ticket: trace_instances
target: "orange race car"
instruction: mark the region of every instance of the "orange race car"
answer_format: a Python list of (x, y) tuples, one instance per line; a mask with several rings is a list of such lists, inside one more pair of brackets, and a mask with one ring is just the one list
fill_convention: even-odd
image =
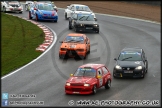
[(69, 34), (65, 37), (63, 41), (60, 41), (60, 43), (62, 43), (60, 47), (59, 54), (59, 58), (63, 58), (74, 57), (84, 59), (86, 59), (87, 54), (90, 53), (90, 41), (88, 37), (84, 34), (76, 33), (71, 33)]

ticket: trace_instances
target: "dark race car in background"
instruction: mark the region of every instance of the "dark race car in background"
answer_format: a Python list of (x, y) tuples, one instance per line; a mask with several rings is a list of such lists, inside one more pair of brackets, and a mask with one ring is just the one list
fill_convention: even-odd
[(119, 77), (139, 77), (144, 78), (146, 73), (147, 73), (148, 69), (148, 63), (144, 50), (141, 48), (124, 48), (120, 53), (118, 57), (119, 58), (115, 58), (116, 62), (113, 72), (113, 76), (114, 78)]
[(90, 14), (88, 14), (83, 12), (81, 13), (75, 13), (71, 16), (73, 17), (69, 17), (69, 29), (74, 29), (75, 32), (78, 32), (83, 31), (81, 32), (89, 31), (93, 31), (97, 33), (99, 33), (99, 25), (95, 19), (94, 20), (94, 15)]

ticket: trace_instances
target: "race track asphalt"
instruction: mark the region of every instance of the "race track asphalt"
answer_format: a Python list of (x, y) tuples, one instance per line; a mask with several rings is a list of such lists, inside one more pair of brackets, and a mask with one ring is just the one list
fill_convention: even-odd
[[(64, 15), (64, 10), (59, 8), (58, 12), (59, 18), (57, 23), (45, 21), (38, 22), (46, 25), (55, 31), (57, 35), (57, 40), (54, 46), (45, 54), (39, 59), (33, 63), (19, 71), (5, 78), (1, 79), (1, 87), (2, 93), (17, 94), (35, 94), (37, 98), (9, 98), (9, 101), (44, 101), (44, 106), (69, 106), (68, 101), (73, 100), (74, 102), (81, 100), (142, 100), (140, 101), (147, 100), (151, 101), (156, 100), (161, 101), (161, 39), (161, 25), (156, 23), (152, 23), (138, 20), (128, 19), (115, 17), (96, 14), (100, 28), (100, 34), (90, 32), (84, 33), (90, 38), (91, 44), (91, 52), (88, 56), (86, 60), (76, 60), (72, 58), (67, 60), (59, 59), (58, 51), (61, 44), (59, 42), (69, 33), (73, 33), (74, 31), (68, 29), (68, 20), (65, 20)], [(110, 90), (105, 90), (104, 87), (97, 90), (97, 95), (65, 95), (64, 89), (65, 81), (70, 77), (70, 73), (74, 73), (78, 66), (87, 63), (104, 63), (109, 69), (112, 73), (115, 62), (113, 59), (118, 56), (120, 50), (126, 47), (140, 47), (144, 49), (149, 62), (148, 68), (148, 72), (144, 79), (112, 79), (112, 84)], [(23, 14), (11, 13), (12, 14), (28, 18), (28, 12), (25, 10)], [(71, 106), (76, 106), (76, 102), (75, 104)]]

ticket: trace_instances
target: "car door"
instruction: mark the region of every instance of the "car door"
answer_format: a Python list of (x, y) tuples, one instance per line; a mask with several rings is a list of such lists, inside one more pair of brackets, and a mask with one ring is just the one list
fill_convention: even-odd
[(97, 76), (100, 76), (100, 78), (97, 78), (98, 82), (98, 88), (101, 87), (102, 87), (103, 83), (103, 75), (102, 70), (103, 69), (99, 68), (97, 70)]
[(103, 85), (105, 85), (109, 78), (111, 81), (111, 75), (109, 70), (104, 66), (102, 67), (103, 75)]

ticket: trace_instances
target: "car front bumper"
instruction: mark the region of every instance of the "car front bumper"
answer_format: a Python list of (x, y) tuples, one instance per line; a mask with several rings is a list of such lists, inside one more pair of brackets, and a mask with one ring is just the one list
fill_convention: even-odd
[(87, 53), (83, 51), (81, 52), (74, 50), (70, 50), (64, 51), (60, 50), (59, 52), (59, 56), (62, 58), (64, 58), (66, 56), (70, 57), (74, 57), (79, 56), (81, 58), (83, 58), (86, 54)]
[(135, 78), (138, 77), (142, 77), (144, 73), (144, 72), (143, 68), (142, 70), (132, 70), (128, 71), (120, 69), (114, 69), (113, 72), (113, 76), (116, 77), (122, 77), (120, 78), (125, 77), (131, 77)]
[(58, 20), (58, 16), (48, 16), (38, 15), (38, 19), (41, 20), (50, 20), (57, 21)]
[(86, 87), (84, 86), (76, 86), (78, 87), (70, 86), (65, 86), (65, 93), (68, 94), (89, 94), (93, 93), (92, 88), (93, 90), (93, 86)]
[(99, 27), (76, 27), (76, 30), (79, 31), (99, 31)]
[(10, 7), (6, 7), (6, 11), (11, 12), (23, 12), (23, 8), (16, 8)]

